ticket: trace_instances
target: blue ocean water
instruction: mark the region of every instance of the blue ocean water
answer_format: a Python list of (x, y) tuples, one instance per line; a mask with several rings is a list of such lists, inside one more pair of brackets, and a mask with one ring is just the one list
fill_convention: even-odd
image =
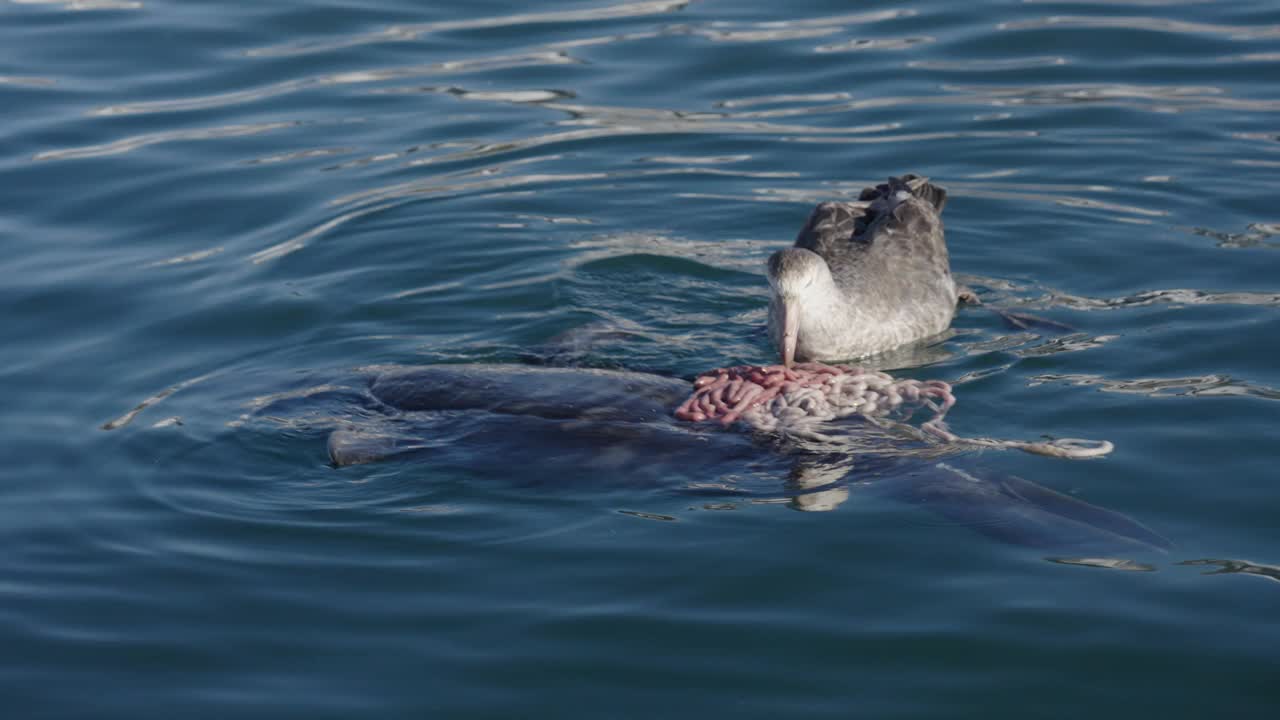
[[(0, 702), (9, 717), (1028, 717), (1269, 717), (1275, 707), (1280, 567), (1274, 477), (1280, 342), (1280, 6), (1264, 0), (996, 0), (904, 3), (550, 0), (543, 2), (12, 0), (0, 6), (0, 296), (7, 331), (0, 347), (4, 462), (0, 490)], [(570, 332), (607, 327), (576, 361), (684, 377), (724, 364), (766, 362), (764, 258), (790, 242), (812, 206), (906, 171), (929, 175), (951, 192), (945, 216), (954, 269), (990, 306), (1039, 315), (1071, 329), (1013, 328), (982, 307), (961, 311), (954, 336), (896, 372), (957, 383), (951, 427), (969, 436), (1107, 438), (1117, 449), (1106, 460), (1074, 462), (988, 451), (971, 461), (1133, 517), (1175, 545), (1114, 569), (990, 539), (980, 529), (854, 488), (828, 512), (798, 512), (780, 495), (787, 473), (778, 457), (697, 478), (657, 462), (643, 484), (548, 455), (485, 464), (405, 462), (331, 468), (320, 431), (334, 406), (311, 392), (356, 367), (385, 363), (529, 363)]]

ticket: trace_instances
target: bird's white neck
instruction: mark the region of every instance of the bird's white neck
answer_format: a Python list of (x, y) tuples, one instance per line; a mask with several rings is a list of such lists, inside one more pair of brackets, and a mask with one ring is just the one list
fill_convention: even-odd
[(849, 360), (882, 352), (919, 338), (942, 332), (950, 322), (950, 314), (933, 318), (929, 313), (921, 314), (921, 308), (889, 306), (882, 298), (860, 298), (856, 288), (845, 290), (837, 287), (829, 273), (823, 273), (808, 286), (783, 297), (775, 293), (770, 302), (771, 326), (774, 330), (774, 341), (782, 348), (783, 305), (792, 305), (795, 309), (797, 335), (795, 357), (797, 361), (832, 361)]

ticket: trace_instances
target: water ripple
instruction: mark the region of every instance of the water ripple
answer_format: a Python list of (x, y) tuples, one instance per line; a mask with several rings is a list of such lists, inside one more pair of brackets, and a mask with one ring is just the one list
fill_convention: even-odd
[(146, 265), (146, 267), (164, 267), (201, 261), (210, 258), (223, 252), (224, 248), (220, 246), (204, 250), (197, 251), (153, 262)]
[[(354, 193), (331, 200), (330, 206), (355, 206), (351, 210), (326, 221), (300, 234), (252, 254), (249, 260), (256, 265), (278, 259), (307, 247), (312, 240), (354, 220), (393, 208), (410, 199), (433, 196), (453, 196), (467, 193), (503, 190), (533, 186), (542, 187), (552, 184), (575, 183), (591, 180), (613, 180), (623, 177), (635, 177), (697, 174), (773, 178), (790, 175), (766, 172), (729, 171), (706, 167), (682, 167), (636, 170), (627, 172), (566, 174), (538, 173), (494, 177), (490, 169), (466, 173), (450, 178), (434, 178), (395, 184)], [(464, 180), (477, 174), (485, 177), (479, 180)]]
[[(1176, 86), (1117, 84), (1041, 84), (1021, 86), (982, 86), (945, 84), (940, 87), (947, 95), (881, 96), (859, 99), (847, 99), (845, 94), (827, 94), (803, 96), (783, 96), (720, 101), (717, 106), (727, 108), (781, 102), (812, 102), (806, 105), (765, 110), (754, 113), (738, 113), (736, 117), (781, 117), (827, 113), (843, 113), (885, 108), (903, 108), (915, 105), (973, 105), (999, 107), (1093, 104), (1104, 104), (1162, 113), (1217, 108), (1280, 111), (1280, 101), (1226, 97), (1226, 90), (1210, 86)], [(958, 69), (978, 69), (968, 68), (959, 62)], [(831, 99), (841, 101), (817, 104)]]
[(1225, 35), (1234, 40), (1253, 40), (1280, 37), (1280, 25), (1261, 26), (1257, 27), (1221, 25), (1148, 17), (1060, 16), (1051, 16), (1032, 20), (1003, 22), (996, 25), (999, 30), (1029, 30), (1053, 27), (1058, 28), (1102, 29), (1118, 28), (1171, 33)]
[(0, 75), (0, 85), (6, 85), (35, 88), (46, 87), (53, 86), (56, 82), (54, 78), (35, 76), (22, 76)]
[(1042, 357), (1064, 353), (1091, 350), (1102, 346), (1121, 337), (1117, 335), (1106, 335), (1092, 336), (1082, 333), (1075, 334), (1050, 340), (1042, 344), (1013, 351), (1020, 357)]
[(53, 150), (39, 152), (33, 156), (33, 161), (79, 159), (115, 155), (162, 143), (185, 141), (218, 139), (256, 135), (291, 127), (295, 127), (303, 123), (295, 121), (231, 125), (218, 127), (158, 132), (142, 134), (103, 144)]
[[(568, 246), (576, 252), (568, 264), (572, 268), (580, 268), (608, 259), (631, 256), (651, 256), (674, 257), (722, 270), (732, 270), (757, 276), (761, 274), (768, 254), (777, 248), (776, 241), (744, 240), (699, 240), (638, 233), (619, 233), (595, 236), (573, 241)], [(762, 297), (766, 297), (764, 288), (757, 284), (753, 289), (742, 291)]]
[(998, 106), (1086, 104), (1105, 104), (1165, 112), (1219, 108), (1271, 112), (1280, 111), (1280, 101), (1272, 100), (1231, 98), (1223, 88), (1209, 86), (1141, 85), (1123, 83), (1101, 84), (1079, 83), (1015, 86), (985, 86), (943, 85), (944, 90), (971, 94)]
[[(678, 155), (664, 155), (641, 158), (641, 160), (646, 162), (685, 165), (697, 165), (728, 164), (747, 161), (751, 159), (751, 155), (706, 156)], [(789, 176), (795, 176), (792, 172)]]
[(1201, 574), (1208, 575), (1237, 574), (1253, 576), (1280, 582), (1280, 566), (1253, 562), (1245, 560), (1217, 559), (1204, 558), (1177, 562), (1178, 565), (1187, 566), (1215, 566), (1216, 569), (1206, 571)]
[(834, 101), (845, 101), (850, 100), (852, 96), (846, 92), (830, 92), (826, 93), (788, 94), (773, 95), (723, 100), (717, 102), (714, 106), (725, 108), (748, 107), (760, 105), (806, 103), (824, 103)]
[(1039, 4), (1109, 6), (1123, 5), (1134, 6), (1146, 6), (1157, 7), (1187, 5), (1219, 3), (1219, 0), (1020, 0), (1025, 4)]
[(1066, 557), (1051, 557), (1045, 559), (1050, 562), (1067, 565), (1099, 568), (1131, 572), (1156, 572), (1156, 567), (1150, 564), (1122, 558)]
[(64, 10), (79, 11), (106, 10), (132, 10), (141, 9), (145, 3), (135, 0), (8, 0), (14, 4), (23, 5), (60, 5)]
[(128, 425), (141, 413), (171, 396), (175, 393), (215, 376), (219, 371), (208, 373), (187, 379), (160, 391), (144, 399), (131, 409), (120, 416), (101, 425), (100, 429), (109, 431), (115, 430)]
[(795, 27), (786, 29), (748, 30), (722, 30), (711, 28), (690, 28), (688, 33), (699, 35), (707, 39), (717, 42), (748, 43), (761, 42), (768, 42), (825, 37), (842, 32), (842, 27)]
[[(1236, 249), (1253, 248), (1280, 248), (1280, 242), (1271, 239), (1280, 234), (1280, 229), (1274, 224), (1255, 223), (1248, 226), (1248, 232), (1225, 232), (1199, 227), (1190, 229), (1193, 234), (1212, 238), (1216, 240), (1216, 246), (1222, 248)], [(1280, 160), (1273, 165), (1280, 168)]]
[(840, 43), (817, 46), (814, 51), (821, 53), (829, 53), (859, 51), (890, 51), (910, 49), (918, 45), (936, 42), (936, 38), (929, 36), (907, 36), (892, 38), (859, 38)]
[[(725, 22), (715, 22), (702, 26), (687, 26), (677, 29), (715, 41), (740, 43), (769, 42), (825, 37), (843, 32), (850, 26), (874, 23), (915, 16), (917, 12), (911, 9), (890, 9), (862, 13), (781, 21), (756, 22), (743, 25)], [(883, 49), (899, 49), (913, 43), (912, 38), (885, 39)], [(839, 45), (815, 47), (816, 52), (833, 52)], [(857, 40), (852, 43), (871, 43), (880, 41)], [(865, 47), (847, 49), (871, 49)]]
[(803, 18), (775, 21), (754, 22), (751, 26), (763, 29), (783, 29), (813, 27), (838, 27), (842, 29), (846, 26), (881, 22), (916, 16), (918, 11), (907, 8), (895, 8), (882, 10), (811, 18)]
[(250, 257), (250, 261), (255, 264), (260, 264), (283, 257), (306, 247), (313, 239), (347, 223), (362, 217), (374, 214), (393, 207), (396, 203), (381, 203), (351, 211), (340, 215), (286, 240), (254, 253)]
[(1078, 310), (1109, 310), (1148, 306), (1158, 304), (1191, 305), (1212, 305), (1223, 304), (1280, 306), (1280, 293), (1252, 292), (1247, 291), (1213, 292), (1190, 289), (1168, 289), (1147, 291), (1132, 295), (1113, 298), (1096, 298), (1051, 291), (1042, 297), (1026, 301), (1027, 305), (1046, 307), (1062, 307)]
[(987, 131), (946, 131), (907, 133), (884, 135), (827, 137), (823, 138), (803, 137), (785, 138), (793, 142), (866, 143), (889, 143), (912, 142), (967, 138), (1027, 138), (1036, 137), (1041, 133), (1031, 130), (991, 130)]
[(1230, 376), (1217, 374), (1176, 378), (1143, 378), (1128, 380), (1113, 380), (1094, 374), (1043, 374), (1030, 377), (1030, 386), (1057, 382), (1080, 386), (1091, 386), (1107, 392), (1145, 395), (1151, 397), (1183, 396), (1188, 397), (1252, 397), (1280, 401), (1280, 389), (1234, 379)]
[(247, 165), (262, 165), (279, 163), (351, 153), (355, 149), (350, 147), (332, 147), (330, 148), (317, 148), (278, 153), (250, 159), (242, 162)]
[(175, 99), (120, 104), (100, 107), (90, 111), (90, 116), (117, 116), (188, 111), (222, 107), (252, 102), (321, 87), (367, 83), (439, 74), (479, 72), (501, 69), (547, 65), (568, 64), (578, 62), (561, 51), (546, 51), (450, 61), (428, 65), (345, 72), (301, 78), (244, 90)]
[[(1073, 194), (1080, 192), (1109, 193), (1114, 191), (1113, 187), (1100, 184), (1079, 185), (1022, 183), (1010, 188), (995, 184), (954, 181), (948, 183), (948, 188), (955, 197), (972, 197), (1050, 203), (1061, 206), (1107, 211), (1095, 214), (1097, 218), (1117, 222), (1150, 222), (1148, 218), (1166, 217), (1170, 212), (1135, 205), (1101, 200)], [(839, 183), (834, 185), (846, 194), (856, 196), (862, 186), (857, 183)], [(1008, 136), (1001, 133), (989, 134), (975, 133), (966, 133), (961, 136)], [(985, 176), (996, 177), (1007, 176), (1014, 173), (1002, 172)], [(1140, 217), (1122, 217), (1125, 215), (1135, 215)]]
[(1025, 57), (986, 59), (913, 60), (907, 63), (906, 67), (938, 71), (973, 72), (991, 72), (1020, 70), (1067, 65), (1067, 58), (1060, 56), (1032, 56)]
[(282, 57), (317, 53), (377, 43), (415, 41), (427, 34), (451, 31), (485, 29), (541, 24), (557, 24), (606, 20), (670, 13), (687, 7), (693, 0), (656, 0), (577, 10), (507, 15), (472, 19), (391, 26), (379, 31), (327, 42), (289, 43), (246, 51), (246, 55), (257, 57)]
[[(891, 124), (881, 124), (832, 128), (827, 127), (734, 120), (717, 113), (690, 114), (667, 110), (636, 108), (605, 108), (577, 105), (549, 103), (543, 106), (572, 114), (573, 119), (559, 122), (560, 126), (586, 126), (587, 129), (571, 130), (472, 145), (458, 151), (409, 161), (407, 166), (422, 167), (472, 159), (505, 155), (537, 148), (599, 139), (643, 135), (764, 134), (791, 136), (794, 141), (805, 135), (820, 135), (830, 141), (853, 141), (848, 137), (875, 133), (896, 128)], [(343, 205), (360, 198), (398, 193), (398, 188), (447, 190), (437, 178), (367, 190), (341, 197), (330, 204)], [(773, 178), (794, 177), (795, 172), (730, 171), (690, 166), (678, 170), (687, 174), (723, 174), (741, 177)], [(975, 131), (963, 132), (884, 135), (869, 137), (864, 142), (907, 141), (981, 134)], [(574, 179), (612, 178), (650, 174), (655, 171), (615, 171), (578, 176)], [(395, 159), (405, 156), (406, 152), (385, 154), (352, 162), (360, 164)], [(459, 189), (506, 186), (505, 181), (491, 181), (481, 185), (458, 185)], [(492, 165), (481, 171), (486, 175), (499, 175), (504, 167)], [(558, 155), (521, 159), (521, 164), (555, 159)], [(992, 136), (1025, 135), (1017, 130), (1009, 133), (995, 132)]]

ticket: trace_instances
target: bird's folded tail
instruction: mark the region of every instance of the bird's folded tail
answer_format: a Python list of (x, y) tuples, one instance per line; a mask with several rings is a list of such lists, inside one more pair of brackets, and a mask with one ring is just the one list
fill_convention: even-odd
[(900, 177), (890, 177), (887, 182), (872, 187), (864, 188), (859, 197), (860, 201), (875, 203), (878, 200), (892, 200), (900, 192), (906, 192), (931, 204), (937, 212), (941, 213), (946, 203), (947, 195), (946, 190), (931, 183), (928, 178), (911, 174), (907, 174)]

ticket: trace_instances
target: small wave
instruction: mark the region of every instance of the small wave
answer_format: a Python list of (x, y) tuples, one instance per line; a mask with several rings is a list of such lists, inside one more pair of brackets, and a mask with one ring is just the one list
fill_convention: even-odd
[(865, 143), (870, 144), (927, 141), (946, 139), (973, 138), (1026, 138), (1039, 136), (1038, 131), (1022, 130), (1008, 130), (1006, 131), (946, 131), (846, 137), (842, 136), (821, 138), (805, 137), (787, 138), (793, 142)]
[(908, 49), (918, 45), (936, 42), (936, 38), (929, 36), (905, 36), (903, 37), (879, 38), (858, 38), (841, 43), (822, 45), (815, 48), (815, 52), (826, 53), (861, 51), (891, 51)]
[(1020, 0), (1026, 4), (1037, 4), (1109, 6), (1121, 5), (1158, 7), (1216, 3), (1220, 0)]
[[(1246, 232), (1226, 232), (1200, 227), (1191, 228), (1190, 232), (1196, 235), (1212, 238), (1217, 241), (1217, 247), (1234, 249), (1251, 248), (1275, 248), (1280, 247), (1280, 241), (1271, 240), (1280, 235), (1280, 223), (1253, 223), (1248, 226)], [(1273, 300), (1260, 303), (1246, 303), (1249, 304), (1273, 304)], [(1267, 294), (1257, 294), (1265, 298)]]
[(1031, 377), (1029, 385), (1034, 386), (1046, 383), (1066, 383), (1071, 385), (1096, 387), (1105, 392), (1145, 395), (1149, 397), (1251, 397), (1272, 400), (1280, 400), (1280, 390), (1265, 386), (1235, 379), (1227, 375), (1211, 375), (1176, 378), (1143, 378), (1128, 380), (1115, 380), (1092, 374), (1043, 374)]
[(1016, 105), (1039, 106), (1082, 104), (1108, 104), (1144, 110), (1158, 110), (1163, 112), (1217, 108), (1263, 111), (1280, 111), (1280, 101), (1236, 98), (1230, 97), (1225, 89), (1212, 86), (1142, 85), (1121, 83), (1105, 84), (1065, 83), (1057, 84), (991, 86), (945, 85), (943, 90), (971, 95), (975, 100), (998, 106)]
[(35, 88), (51, 87), (57, 82), (54, 78), (38, 76), (20, 76), (0, 75), (0, 85), (6, 85), (22, 87)]
[(988, 59), (915, 60), (907, 63), (907, 67), (935, 71), (978, 72), (992, 72), (1012, 70), (1022, 70), (1067, 65), (1069, 60), (1061, 56), (1034, 56), (1032, 57)]
[(318, 148), (276, 153), (243, 161), (247, 165), (258, 165), (273, 164), (321, 157), (325, 157), (353, 152), (353, 148), (347, 147), (334, 147), (330, 148)]
[(40, 152), (33, 156), (34, 161), (80, 159), (121, 154), (156, 144), (185, 141), (218, 139), (256, 135), (300, 125), (297, 121), (231, 125), (218, 127), (148, 133), (129, 137), (108, 143)]
[(392, 207), (395, 203), (385, 203), (362, 208), (345, 213), (320, 224), (313, 228), (251, 255), (249, 260), (255, 264), (260, 264), (283, 257), (306, 247), (310, 241), (338, 227), (358, 218), (373, 214)]
[(149, 263), (144, 267), (163, 267), (196, 262), (215, 256), (223, 252), (224, 248), (220, 246), (204, 250), (188, 253), (170, 258)]
[(191, 386), (204, 381), (216, 375), (219, 371), (215, 371), (191, 378), (180, 382), (150, 396), (122, 415), (101, 425), (100, 429), (108, 431), (115, 430), (128, 425), (142, 412), (180, 391)]
[(1178, 562), (1177, 564), (1183, 566), (1214, 566), (1216, 569), (1206, 571), (1201, 574), (1208, 575), (1237, 574), (1254, 576), (1274, 581), (1280, 582), (1280, 566), (1269, 564), (1258, 563), (1246, 560), (1220, 559), (1205, 558)]
[[(1062, 206), (1107, 211), (1095, 214), (1097, 218), (1115, 221), (1145, 222), (1147, 218), (1167, 217), (1169, 211), (1152, 209), (1129, 204), (1106, 201), (1064, 193), (1073, 191), (1108, 192), (1113, 188), (1100, 185), (1078, 186), (1020, 185), (1007, 190), (996, 186), (958, 182), (951, 185), (953, 192), (962, 196), (1007, 200), (1046, 202)], [(1122, 215), (1134, 215), (1138, 218), (1127, 218)]]
[(578, 62), (563, 52), (544, 51), (528, 53), (449, 61), (428, 65), (374, 69), (327, 74), (295, 79), (244, 90), (174, 99), (119, 104), (100, 107), (90, 111), (90, 116), (121, 116), (201, 110), (243, 104), (290, 94), (309, 89), (333, 86), (369, 83), (440, 74), (455, 74), (542, 65), (568, 64)]
[(1112, 298), (1097, 298), (1052, 291), (1039, 298), (1027, 301), (1028, 305), (1046, 307), (1062, 307), (1078, 310), (1106, 310), (1123, 309), (1160, 304), (1189, 305), (1216, 305), (1220, 304), (1276, 306), (1280, 304), (1280, 293), (1252, 292), (1248, 291), (1214, 292), (1190, 289), (1168, 289), (1148, 291), (1131, 295)]
[(1234, 40), (1253, 40), (1280, 37), (1280, 25), (1248, 26), (1219, 25), (1207, 23), (1138, 16), (1120, 17), (1088, 16), (1050, 16), (1031, 20), (1003, 22), (997, 25), (998, 30), (1029, 30), (1052, 28), (1107, 29), (1115, 28), (1156, 32), (1204, 35), (1224, 35)]
[(590, 9), (507, 15), (473, 19), (390, 26), (382, 30), (326, 42), (291, 43), (249, 50), (245, 54), (251, 57), (284, 57), (319, 53), (371, 44), (414, 41), (427, 34), (453, 31), (487, 29), (540, 24), (555, 24), (591, 22), (668, 13), (685, 8), (693, 0), (658, 0), (620, 4)]
[(1016, 355), (1023, 358), (1032, 357), (1042, 357), (1064, 353), (1084, 351), (1094, 349), (1119, 338), (1119, 335), (1110, 335), (1090, 336), (1081, 332), (1067, 337), (1055, 338), (1042, 344), (1020, 349), (1013, 351)]
[(117, 10), (135, 10), (143, 8), (144, 3), (136, 0), (8, 0), (14, 4), (23, 5), (59, 5), (63, 10), (76, 11)]
[(716, 103), (715, 107), (728, 108), (750, 107), (762, 105), (810, 103), (829, 103), (835, 101), (849, 101), (852, 97), (848, 92), (835, 92), (831, 93), (783, 94), (723, 100)]
[(1156, 572), (1156, 567), (1150, 564), (1122, 558), (1074, 557), (1051, 557), (1046, 560), (1058, 564), (1098, 568), (1131, 572)]
[(701, 165), (728, 164), (747, 161), (751, 159), (750, 155), (702, 156), (687, 156), (665, 155), (641, 158), (641, 161), (655, 163), (683, 165)]

